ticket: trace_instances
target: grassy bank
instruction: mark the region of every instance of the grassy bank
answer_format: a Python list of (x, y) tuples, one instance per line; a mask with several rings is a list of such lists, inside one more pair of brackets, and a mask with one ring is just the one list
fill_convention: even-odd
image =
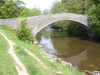
[(15, 67), (12, 59), (8, 53), (9, 46), (7, 41), (0, 35), (0, 75), (17, 75), (16, 68)]
[[(34, 44), (31, 44), (27, 42), (20, 41), (16, 36), (16, 32), (13, 30), (5, 26), (0, 25), (0, 30), (5, 33), (6, 36), (11, 40), (16, 43), (15, 50), (15, 51), (17, 55), (25, 65), (30, 75), (34, 75), (32, 74), (37, 75), (83, 75), (83, 74), (74, 70), (69, 66), (64, 64), (59, 60), (57, 60), (53, 62), (51, 60), (52, 55), (48, 54), (45, 50), (42, 49), (38, 46)], [(44, 68), (43, 65), (42, 65), (37, 61), (26, 53), (24, 50), (24, 48), (26, 48), (36, 55), (47, 67), (47, 69)], [(11, 74), (9, 75), (13, 75), (15, 74)]]

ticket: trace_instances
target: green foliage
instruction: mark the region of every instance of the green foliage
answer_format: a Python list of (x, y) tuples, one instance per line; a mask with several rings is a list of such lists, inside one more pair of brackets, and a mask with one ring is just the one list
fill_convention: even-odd
[(64, 30), (67, 30), (67, 27), (69, 23), (69, 21), (60, 21), (53, 24), (56, 25), (60, 27)]
[(100, 0), (90, 0), (94, 3), (92, 4), (99, 4), (100, 2)]
[(89, 8), (91, 3), (90, 0), (62, 0), (61, 2), (59, 1), (55, 2), (52, 7), (51, 9), (51, 13), (55, 13), (66, 12), (73, 13), (86, 14), (88, 9)]
[(54, 13), (59, 13), (63, 12), (62, 3), (60, 2), (55, 2), (52, 7), (50, 11), (51, 13), (56, 14)]
[(99, 17), (100, 13), (100, 9), (99, 11), (100, 5), (96, 5), (98, 6), (94, 5), (89, 9), (88, 13), (91, 18), (91, 25), (95, 25), (98, 26), (96, 25), (100, 26), (100, 15)]
[(65, 13), (67, 9), (67, 12), (74, 13), (83, 14), (87, 14), (87, 10), (90, 8), (92, 3), (91, 2), (93, 1), (89, 0), (70, 0), (72, 1), (68, 0), (62, 0), (62, 2)]
[(32, 34), (32, 30), (31, 29), (27, 27), (27, 23), (26, 20), (23, 20), (21, 23), (21, 24), (17, 31), (17, 35), (20, 40), (31, 42), (33, 43), (34, 38)]
[(70, 36), (75, 36), (85, 38), (89, 35), (87, 35), (87, 31), (85, 27), (86, 26), (84, 26), (80, 24), (75, 22), (70, 22), (72, 23), (69, 23), (67, 27), (67, 31)]
[(23, 5), (25, 4), (20, 0), (2, 0), (0, 3), (0, 18), (12, 18), (19, 17), (23, 17), (36, 16), (41, 14), (41, 13), (40, 9), (34, 8), (33, 9), (25, 8)]
[(41, 14), (41, 13), (40, 9), (35, 8), (31, 9), (23, 7), (23, 11), (21, 12), (20, 16), (25, 17), (33, 16), (37, 16)]
[(0, 4), (0, 18), (9, 18), (18, 17), (21, 11), (22, 11), (21, 6), (23, 4), (22, 1), (18, 0), (14, 1), (15, 0), (2, 0)]
[(95, 33), (95, 34), (94, 38), (98, 40), (100, 40), (100, 9), (99, 11), (100, 7), (100, 4), (96, 5), (94, 5), (89, 9), (88, 13), (91, 18), (91, 21), (89, 22), (89, 26), (92, 28)]

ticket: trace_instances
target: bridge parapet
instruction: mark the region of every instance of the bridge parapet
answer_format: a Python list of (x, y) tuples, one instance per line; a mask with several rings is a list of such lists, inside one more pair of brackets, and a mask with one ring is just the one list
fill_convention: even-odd
[(0, 19), (0, 25), (6, 25), (14, 29), (17, 29), (18, 25), (21, 23), (22, 19), (16, 18), (13, 18), (9, 19)]
[(28, 20), (29, 28), (30, 26), (33, 30), (33, 34), (35, 34), (35, 35), (41, 30), (47, 26), (55, 22), (59, 21), (68, 20), (78, 22), (86, 26), (88, 26), (88, 19), (87, 21), (88, 17), (88, 16), (78, 14), (66, 13), (61, 13), (63, 14), (58, 14), (50, 15), (52, 14), (48, 15), (38, 16), (34, 17), (30, 17)]
[[(54, 14), (44, 15), (29, 17), (27, 19), (28, 27), (33, 29), (32, 30), (33, 35), (35, 35), (41, 30), (47, 26), (55, 22), (59, 21), (68, 20), (78, 22), (86, 26), (88, 26), (88, 16), (78, 14), (68, 13), (61, 13), (57, 14)], [(23, 19), (21, 18), (14, 18), (10, 19), (0, 19), (0, 24), (5, 25), (7, 25), (13, 28), (13, 29), (17, 29), (19, 24), (20, 24)]]

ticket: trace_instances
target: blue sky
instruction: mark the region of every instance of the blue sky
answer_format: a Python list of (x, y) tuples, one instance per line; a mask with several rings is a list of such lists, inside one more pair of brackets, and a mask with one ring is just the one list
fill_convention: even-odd
[(40, 8), (41, 10), (50, 9), (50, 8), (55, 1), (61, 1), (59, 0), (21, 0), (26, 4), (24, 5), (28, 8)]

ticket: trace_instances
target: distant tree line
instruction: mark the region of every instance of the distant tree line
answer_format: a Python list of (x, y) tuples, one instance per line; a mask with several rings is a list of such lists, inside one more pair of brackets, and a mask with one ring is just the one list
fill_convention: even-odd
[(41, 13), (40, 9), (35, 8), (31, 9), (27, 8), (24, 6), (24, 2), (21, 1), (23, 0), (0, 0), (0, 18), (9, 18), (22, 17), (26, 17), (31, 16), (40, 15)]
[[(92, 37), (94, 41), (95, 40), (100, 41), (100, 0), (61, 0), (63, 1), (58, 1), (54, 3), (50, 11), (50, 13), (54, 13), (52, 14), (65, 12), (68, 13), (73, 13), (82, 14), (86, 15), (90, 17), (89, 24), (89, 28), (91, 28), (94, 33), (94, 36)], [(60, 22), (59, 24), (57, 23), (58, 26), (60, 23), (60, 26), (65, 28), (69, 34), (69, 35), (80, 36), (84, 37), (88, 39), (89, 38), (88, 35), (90, 33), (85, 33), (88, 32), (88, 28), (87, 30), (84, 26), (83, 28), (81, 24), (70, 21), (66, 21), (64, 25), (64, 21), (62, 24)], [(65, 27), (66, 25), (66, 29)], [(67, 22), (69, 23), (66, 23)]]
[[(36, 16), (41, 14), (41, 13), (40, 9), (35, 8), (31, 9), (25, 7), (23, 2), (20, 0), (0, 0), (0, 18), (3, 19), (10, 18), (25, 17)], [(23, 20), (16, 31), (16, 34), (19, 39), (23, 41), (30, 42), (28, 43), (33, 43), (34, 39), (34, 37), (32, 33), (32, 29), (28, 28), (27, 27), (27, 23), (26, 19), (24, 20)]]

